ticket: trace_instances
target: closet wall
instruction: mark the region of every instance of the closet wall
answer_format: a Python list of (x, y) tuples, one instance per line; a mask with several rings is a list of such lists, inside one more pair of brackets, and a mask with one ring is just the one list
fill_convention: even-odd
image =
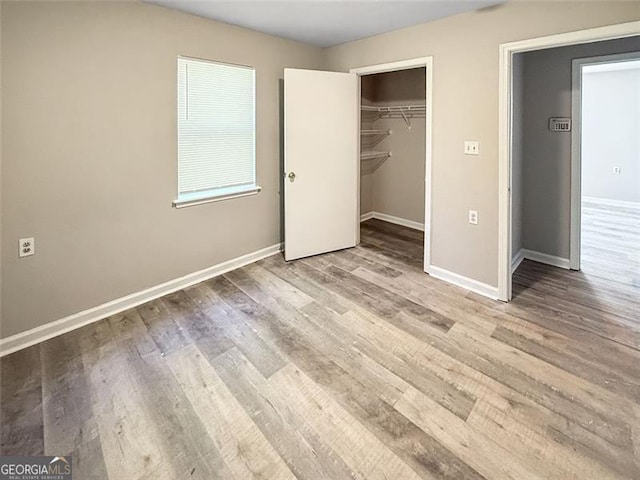
[[(373, 172), (361, 175), (361, 214), (376, 212), (420, 223), (424, 223), (425, 173), (425, 116), (410, 118), (410, 129), (403, 118), (381, 118), (370, 124), (370, 116), (363, 114), (362, 121), (362, 129), (389, 129), (393, 132), (373, 148), (376, 150), (392, 152), (392, 156), (388, 158)], [(426, 89), (424, 68), (412, 69), (365, 76), (362, 77), (362, 104), (378, 106), (425, 104)], [(363, 145), (363, 149), (370, 148)]]

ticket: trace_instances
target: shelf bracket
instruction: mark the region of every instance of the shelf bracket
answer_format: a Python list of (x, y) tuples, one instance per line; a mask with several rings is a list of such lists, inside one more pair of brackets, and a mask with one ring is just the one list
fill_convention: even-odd
[(401, 110), (400, 113), (402, 116), (402, 117), (407, 125), (407, 128), (410, 129), (411, 129), (411, 126), (409, 118), (405, 115), (404, 111)]

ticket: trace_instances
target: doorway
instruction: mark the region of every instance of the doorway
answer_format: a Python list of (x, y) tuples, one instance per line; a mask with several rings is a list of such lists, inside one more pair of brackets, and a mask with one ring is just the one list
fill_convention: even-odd
[(588, 276), (606, 278), (620, 284), (620, 288), (640, 286), (640, 144), (638, 138), (640, 127), (640, 52), (576, 59), (572, 66), (573, 87), (572, 98), (572, 116), (576, 122), (572, 137), (572, 169), (574, 173), (572, 182), (571, 269), (583, 271)]
[(362, 232), (377, 235), (376, 228), (383, 237), (386, 229), (395, 236), (405, 237), (406, 242), (400, 241), (399, 248), (405, 248), (413, 256), (420, 255), (423, 271), (429, 272), (431, 236), (431, 173), (432, 57), (428, 57), (352, 69), (350, 73), (360, 76), (360, 149), (359, 204), (360, 220), (364, 222)]
[[(630, 22), (628, 23), (532, 39), (500, 45), (499, 108), (499, 212), (498, 235), (498, 299), (510, 302), (512, 295), (512, 274), (518, 260), (512, 244), (513, 238), (513, 217), (512, 205), (514, 134), (513, 122), (514, 114), (514, 95), (513, 86), (514, 64), (518, 53), (531, 52), (565, 46), (580, 45), (591, 42), (595, 44), (608, 40), (636, 37), (640, 26), (640, 22)], [(569, 268), (569, 258), (566, 258), (566, 268)]]
[[(427, 57), (355, 69), (347, 73), (292, 69), (284, 69), (283, 119), (284, 131), (283, 185), (284, 249), (285, 260), (289, 261), (353, 247), (360, 243), (360, 183), (361, 157), (360, 139), (362, 135), (361, 118), (362, 106), (360, 76), (364, 75), (400, 71), (413, 68), (422, 68), (426, 103), (420, 108), (424, 119), (425, 141), (424, 150), (425, 174), (424, 217), (425, 230), (421, 266), (428, 273), (430, 264), (431, 210), (430, 206), (432, 98), (432, 58)], [(398, 111), (389, 105), (387, 113), (404, 117), (409, 125), (411, 113), (402, 108)]]

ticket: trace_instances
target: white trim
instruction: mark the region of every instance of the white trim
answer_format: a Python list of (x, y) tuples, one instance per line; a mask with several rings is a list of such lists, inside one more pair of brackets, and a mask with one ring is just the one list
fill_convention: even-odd
[(207, 268), (131, 294), (49, 323), (8, 337), (0, 340), (0, 357), (28, 347), (41, 342), (89, 324), (163, 296), (217, 276), (275, 254), (282, 250), (282, 244), (277, 244), (218, 264)]
[(193, 206), (209, 203), (227, 200), (229, 199), (243, 197), (254, 195), (261, 191), (261, 186), (253, 186), (243, 187), (224, 194), (210, 194), (206, 196), (188, 199), (187, 198), (177, 199), (172, 202), (172, 206), (178, 209)]
[(431, 61), (432, 57), (421, 57), (419, 58), (409, 59), (381, 64), (358, 67), (350, 69), (349, 73), (354, 73), (361, 76), (364, 75), (396, 71), (426, 66)]
[(521, 250), (523, 257), (523, 259), (527, 259), (533, 261), (565, 269), (570, 269), (570, 260), (566, 258), (555, 256), (539, 252), (526, 249)]
[(375, 218), (375, 212), (371, 211), (363, 214), (360, 217), (360, 221), (361, 223), (370, 219)]
[(403, 226), (417, 230), (424, 231), (424, 224), (410, 220), (378, 212), (373, 211), (361, 215), (360, 220), (362, 222), (373, 218), (388, 222), (394, 224)]
[[(357, 148), (357, 157), (356, 161), (357, 167), (357, 204), (356, 215), (358, 215), (361, 210), (362, 185), (361, 150), (362, 136), (360, 132), (360, 137), (356, 140)], [(358, 77), (357, 88), (357, 108), (360, 110), (357, 115), (358, 121), (357, 131), (362, 132), (362, 126), (361, 122), (362, 118), (361, 109), (361, 100), (362, 96), (361, 85), (361, 79)], [(359, 224), (356, 220), (356, 243), (358, 246), (361, 242), (361, 233)], [(360, 215), (360, 222), (363, 221)]]
[(581, 228), (581, 179), (582, 175), (581, 170), (581, 128), (582, 124), (581, 101), (582, 82), (581, 67), (575, 60), (572, 60), (572, 86), (571, 99), (572, 116), (571, 147), (571, 169), (570, 192), (570, 265), (572, 269), (579, 270), (580, 266), (581, 246), (580, 236)]
[[(425, 111), (425, 128), (426, 132), (425, 139), (425, 219), (422, 229), (425, 233), (424, 240), (424, 261), (423, 268), (425, 272), (429, 273), (431, 265), (431, 256), (432, 234), (431, 224), (432, 214), (432, 167), (433, 137), (432, 133), (433, 125), (433, 56), (427, 56), (388, 63), (354, 68), (350, 69), (349, 73), (354, 73), (360, 76), (369, 74), (389, 72), (421, 67), (425, 67), (425, 82), (426, 86), (425, 99), (426, 108)], [(358, 101), (360, 109), (360, 96)], [(417, 222), (413, 225), (420, 225)]]
[(620, 200), (608, 199), (596, 197), (592, 197), (582, 196), (582, 201), (607, 206), (636, 209), (640, 209), (640, 202), (624, 201)]
[(429, 273), (431, 269), (431, 248), (433, 235), (432, 234), (432, 184), (433, 142), (433, 57), (426, 57), (426, 99), (425, 103), (426, 107), (425, 120), (426, 133), (425, 146), (425, 206), (425, 219), (423, 229), (425, 231), (424, 240), (424, 272)]
[(433, 277), (447, 282), (492, 299), (497, 301), (498, 297), (498, 288), (469, 278), (436, 266), (431, 265), (429, 275)]
[(640, 58), (640, 54), (634, 53), (615, 54), (576, 59), (572, 60), (572, 113), (573, 125), (571, 137), (571, 176), (570, 219), (570, 265), (572, 270), (579, 270), (581, 262), (581, 226), (582, 174), (582, 71), (585, 66), (600, 65), (610, 63), (630, 62)]
[(581, 44), (627, 37), (637, 36), (640, 29), (640, 21), (633, 21), (622, 23), (563, 33), (500, 44), (501, 51), (504, 47), (514, 53), (528, 51), (542, 50), (542, 49)]
[(499, 202), (498, 221), (498, 299), (507, 302), (512, 299), (512, 271), (510, 267), (512, 256), (512, 235), (511, 222), (512, 182), (511, 170), (512, 140), (511, 130), (512, 126), (512, 53), (507, 46), (501, 44), (499, 63), (499, 139), (498, 198)]
[(625, 23), (542, 37), (501, 44), (499, 48), (500, 55), (499, 76), (499, 187), (498, 197), (499, 201), (498, 236), (498, 296), (500, 300), (507, 301), (511, 300), (511, 262), (512, 258), (511, 249), (511, 154), (512, 70), (513, 55), (520, 52), (620, 38), (633, 36), (637, 36), (640, 29), (640, 21)]
[(516, 255), (512, 260), (511, 267), (512, 272), (515, 272), (516, 270), (525, 258), (525, 249), (521, 248)]

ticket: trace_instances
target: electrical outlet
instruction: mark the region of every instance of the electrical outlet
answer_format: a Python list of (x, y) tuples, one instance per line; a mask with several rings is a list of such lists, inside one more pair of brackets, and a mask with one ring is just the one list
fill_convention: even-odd
[(477, 141), (465, 141), (464, 144), (464, 154), (467, 155), (479, 155), (479, 142)]
[(468, 215), (468, 222), (471, 224), (477, 225), (478, 223), (478, 211), (473, 210), (469, 210)]
[(618, 166), (614, 166), (613, 169), (613, 174), (621, 174), (621, 168)]
[(33, 237), (29, 238), (23, 238), (19, 240), (19, 257), (23, 257), (30, 256), (35, 254), (35, 241)]

